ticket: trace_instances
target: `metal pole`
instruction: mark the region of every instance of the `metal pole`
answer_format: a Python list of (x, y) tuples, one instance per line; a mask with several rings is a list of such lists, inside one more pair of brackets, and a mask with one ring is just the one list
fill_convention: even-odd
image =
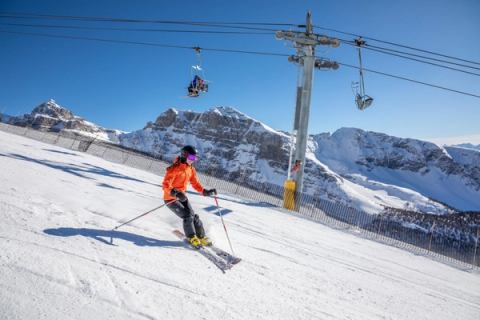
[(296, 192), (302, 192), (303, 188), (303, 177), (305, 165), (305, 156), (308, 139), (308, 128), (310, 109), (311, 91), (313, 76), (313, 71), (315, 59), (313, 55), (313, 46), (307, 46), (303, 49), (305, 54), (304, 58), (303, 75), (303, 86), (299, 120), (299, 129), (297, 135), (295, 153), (295, 160), (300, 160), (301, 162), (300, 168), (295, 178), (296, 182)]
[(428, 251), (431, 251), (432, 241), (434, 230), (435, 226), (435, 222), (434, 221), (430, 230), (431, 233), (429, 241)]
[[(300, 194), (303, 190), (303, 179), (305, 164), (305, 156), (308, 139), (308, 129), (310, 109), (311, 92), (313, 77), (313, 71), (315, 63), (314, 49), (314, 45), (305, 44), (301, 46), (301, 51), (303, 54), (303, 64), (301, 100), (300, 105), (298, 124), (299, 127), (297, 132), (295, 154), (295, 161), (300, 159), (301, 163), (300, 168), (295, 177), (296, 185), (296, 192)], [(313, 29), (310, 12), (308, 11), (306, 21), (306, 35), (312, 34)]]
[[(315, 49), (316, 45), (330, 45), (337, 48), (340, 43), (338, 39), (331, 38), (313, 33), (313, 27), (311, 19), (311, 13), (308, 11), (306, 19), (305, 32), (293, 31), (280, 31), (276, 32), (277, 39), (284, 39), (292, 42), (297, 51), (297, 55), (289, 57), (289, 61), (297, 63), (302, 66), (301, 73), (301, 80), (297, 85), (297, 99), (294, 126), (294, 130), (297, 130), (295, 147), (295, 156), (294, 161), (301, 161), (299, 169), (294, 177), (295, 183), (296, 193), (301, 193), (303, 190), (303, 179), (305, 164), (306, 164), (305, 157), (308, 139), (308, 129), (312, 86), (313, 78), (313, 70), (315, 67), (320, 68), (327, 68), (338, 69), (338, 63), (327, 61), (315, 60)], [(290, 176), (291, 160), (289, 160), (289, 166), (288, 179)]]
[(294, 120), (293, 129), (291, 133), (290, 140), (290, 147), (289, 160), (287, 176), (287, 180), (291, 180), (291, 173), (293, 161), (293, 153), (294, 147), (296, 143), (296, 137), (299, 126), (299, 121), (301, 105), (303, 88), (302, 89), (303, 83), (303, 69), (299, 64), (297, 74), (297, 82), (296, 101), (294, 115)]
[(293, 148), (294, 150), (293, 146), (295, 139), (295, 130), (293, 130), (291, 135), (290, 138), (290, 143), (291, 143), (290, 147), (289, 158), (289, 162), (287, 172), (287, 180), (290, 180), (291, 176), (292, 164)]
[(223, 216), (220, 209), (217, 197), (216, 195), (214, 198), (217, 206), (218, 212), (221, 218), (221, 221), (223, 225), (230, 248), (232, 252), (232, 255), (235, 255), (234, 252), (229, 236), (227, 230), (226, 226), (224, 222)]
[(76, 141), (76, 137), (75, 137), (69, 149), (74, 150), (73, 148), (73, 144), (74, 145)]
[(475, 240), (475, 245), (473, 258), (472, 265), (473, 270), (476, 266), (476, 259), (477, 261), (476, 257), (478, 242), (480, 234), (480, 227), (477, 227), (477, 236)]
[(133, 221), (138, 219), (154, 211), (172, 203), (178, 200), (175, 199), (165, 203), (138, 216), (113, 228), (112, 231), (113, 231), (119, 228), (124, 225), (128, 224)]
[(362, 98), (365, 94), (365, 90), (363, 78), (363, 69), (360, 49), (360, 45), (358, 48), (359, 63), (360, 69), (359, 68), (360, 78), (360, 84)]

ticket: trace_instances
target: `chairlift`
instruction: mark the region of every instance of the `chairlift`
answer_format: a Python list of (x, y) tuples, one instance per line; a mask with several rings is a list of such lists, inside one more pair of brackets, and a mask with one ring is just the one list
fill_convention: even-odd
[(191, 80), (188, 87), (188, 97), (199, 97), (201, 92), (208, 92), (208, 81), (206, 81), (202, 65), (201, 56), (201, 47), (195, 47), (194, 49), (196, 53), (198, 61), (197, 64), (191, 67)]
[(370, 106), (373, 102), (373, 98), (365, 94), (365, 87), (364, 82), (363, 69), (361, 53), (361, 47), (367, 42), (360, 37), (354, 40), (358, 50), (359, 62), (359, 82), (352, 82), (352, 88), (354, 91), (356, 104), (359, 110), (363, 110)]

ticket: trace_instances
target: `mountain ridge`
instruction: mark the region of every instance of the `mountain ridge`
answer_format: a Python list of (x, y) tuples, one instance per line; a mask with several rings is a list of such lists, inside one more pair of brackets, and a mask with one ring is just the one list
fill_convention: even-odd
[[(305, 169), (304, 191), (317, 197), (337, 201), (371, 213), (379, 212), (386, 207), (413, 210), (436, 214), (445, 214), (451, 212), (449, 206), (462, 210), (480, 210), (480, 155), (477, 151), (456, 147), (440, 147), (430, 142), (407, 138), (400, 138), (356, 128), (340, 128), (334, 132), (311, 135), (308, 142)], [(48, 130), (57, 130), (60, 122), (64, 130), (85, 130), (87, 135), (102, 135), (103, 139), (172, 160), (184, 144), (192, 144), (198, 148), (200, 155), (198, 166), (215, 169), (228, 180), (253, 185), (271, 183), (281, 186), (286, 178), (291, 141), (290, 136), (284, 132), (278, 131), (232, 107), (218, 106), (202, 112), (169, 108), (141, 129), (128, 133), (102, 128), (80, 118), (50, 100), (34, 109), (31, 114), (20, 117), (10, 117), (8, 123), (35, 126)], [(77, 126), (64, 124), (69, 122), (76, 121)]]

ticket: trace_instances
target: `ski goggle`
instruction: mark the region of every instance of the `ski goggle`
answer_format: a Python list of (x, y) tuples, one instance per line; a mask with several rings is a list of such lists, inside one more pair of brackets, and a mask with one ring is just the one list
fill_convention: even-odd
[(197, 156), (192, 154), (188, 154), (186, 158), (188, 159), (186, 160), (194, 161), (198, 160), (198, 157)]

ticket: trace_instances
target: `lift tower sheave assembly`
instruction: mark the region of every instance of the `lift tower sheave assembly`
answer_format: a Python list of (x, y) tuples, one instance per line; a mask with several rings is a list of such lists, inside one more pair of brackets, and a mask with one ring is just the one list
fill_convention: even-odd
[[(302, 192), (306, 150), (308, 139), (308, 129), (310, 110), (311, 93), (313, 78), (313, 68), (324, 69), (329, 68), (334, 69), (338, 69), (338, 63), (331, 61), (315, 58), (315, 47), (318, 45), (329, 45), (333, 47), (338, 47), (341, 42), (337, 39), (331, 38), (326, 36), (313, 33), (313, 26), (311, 20), (311, 13), (308, 11), (306, 19), (305, 32), (295, 31), (276, 31), (276, 39), (291, 41), (296, 51), (296, 55), (289, 57), (289, 61), (297, 63), (301, 66), (301, 76), (297, 88), (297, 94), (294, 127), (292, 137), (296, 136), (295, 148), (291, 155), (293, 155), (294, 159), (289, 158), (289, 171), (287, 180), (285, 183), (284, 207), (293, 210), (296, 208), (295, 201), (295, 194)], [(292, 160), (295, 164), (292, 171)]]

